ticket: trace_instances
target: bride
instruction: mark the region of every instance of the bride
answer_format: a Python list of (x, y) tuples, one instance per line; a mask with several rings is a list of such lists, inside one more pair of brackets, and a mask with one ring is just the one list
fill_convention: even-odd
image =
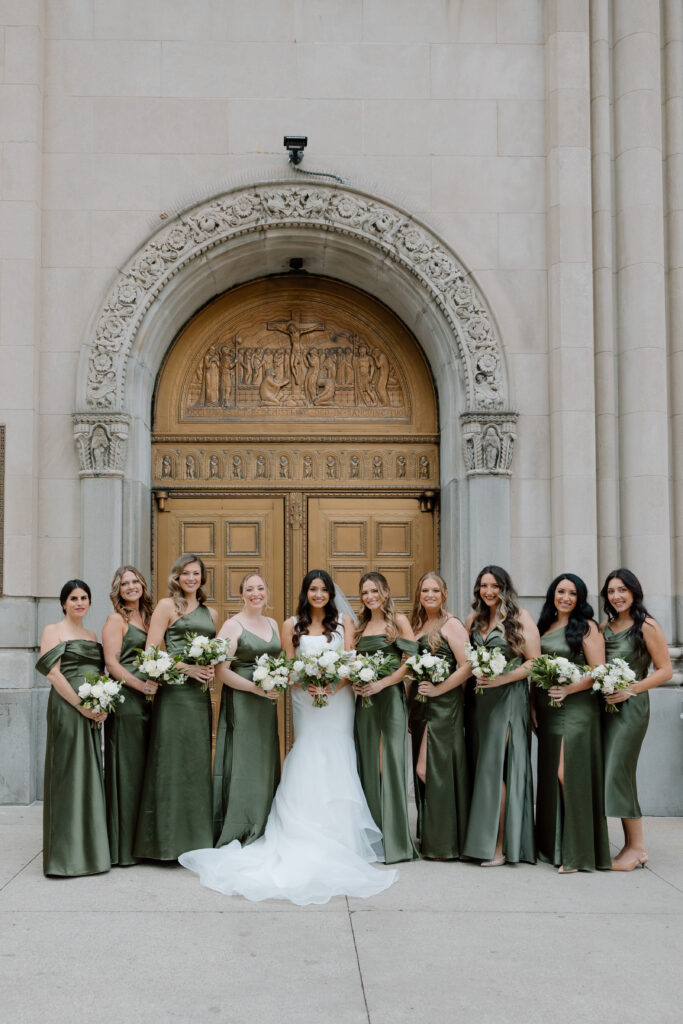
[[(354, 694), (344, 679), (333, 693), (331, 686), (325, 687), (329, 702), (322, 708), (313, 707), (314, 688), (304, 691), (296, 682), (292, 687), (295, 742), (284, 763), (282, 775), (262, 838), (242, 848), (237, 840), (222, 848), (189, 851), (178, 858), (181, 864), (198, 874), (201, 884), (228, 895), (240, 894), (251, 900), (287, 899), (296, 904), (325, 903), (334, 895), (367, 897), (385, 890), (399, 877), (396, 870), (376, 870), (370, 863), (384, 860), (382, 837), (369, 811), (358, 776), (353, 735)], [(326, 571), (313, 569), (302, 580), (296, 617), (283, 624), (283, 641), (287, 656), (350, 648), (353, 626), (350, 616), (338, 614), (334, 582)]]

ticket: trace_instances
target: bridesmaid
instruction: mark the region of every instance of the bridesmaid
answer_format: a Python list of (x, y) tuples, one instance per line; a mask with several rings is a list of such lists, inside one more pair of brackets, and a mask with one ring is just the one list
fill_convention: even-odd
[[(648, 613), (643, 603), (643, 590), (637, 578), (629, 569), (616, 569), (608, 575), (601, 592), (607, 620), (600, 625), (604, 635), (607, 661), (617, 657), (624, 658), (637, 676), (628, 689), (604, 698), (607, 702), (618, 706), (618, 714), (602, 712), (605, 764), (605, 809), (608, 817), (621, 817), (624, 835), (624, 846), (612, 863), (613, 870), (629, 871), (648, 862), (648, 855), (644, 843), (641, 812), (637, 796), (636, 773), (638, 758), (649, 720), (649, 690), (669, 680), (673, 673), (665, 636), (660, 626)], [(647, 673), (651, 661), (655, 671)]]
[(65, 616), (63, 621), (45, 627), (41, 641), (41, 656), (36, 667), (51, 683), (47, 709), (47, 740), (45, 762), (43, 824), (43, 871), (46, 876), (76, 876), (107, 872), (111, 867), (108, 838), (102, 767), (100, 730), (91, 727), (106, 720), (107, 714), (93, 712), (81, 706), (77, 691), (85, 679), (86, 671), (102, 672), (104, 666), (101, 647), (95, 633), (85, 628), (82, 622), (91, 604), (91, 590), (83, 580), (74, 579), (66, 582), (60, 593), (60, 602)]
[(418, 581), (411, 618), (420, 653), (430, 653), (444, 658), (449, 662), (450, 673), (447, 679), (435, 685), (426, 681), (419, 684), (418, 692), (426, 698), (426, 703), (412, 699), (409, 719), (412, 742), (420, 852), (423, 857), (435, 859), (459, 859), (464, 843), (469, 805), (468, 779), (464, 729), (464, 685), (471, 674), (464, 650), (468, 637), (463, 624), (446, 609), (447, 589), (441, 575), (429, 571)]
[(509, 574), (499, 566), (489, 565), (482, 569), (475, 582), (473, 608), (466, 622), (472, 645), (499, 648), (508, 660), (521, 659), (522, 665), (492, 680), (477, 679), (475, 683), (485, 691), (479, 695), (471, 694), (472, 706), (471, 715), (472, 801), (464, 849), (464, 855), (482, 861), (482, 866), (493, 867), (509, 862), (535, 862), (532, 773), (530, 755), (529, 693), (526, 679), (529, 661), (540, 654), (540, 640), (537, 628), (528, 611), (519, 607), (518, 598)]
[[(610, 868), (610, 851), (604, 807), (602, 742), (599, 705), (592, 694), (590, 673), (586, 673), (579, 682), (553, 687), (547, 693), (532, 686), (532, 713), (536, 719), (538, 743), (538, 771), (536, 809), (536, 838), (539, 858), (558, 867), (560, 873)], [(604, 641), (593, 618), (593, 610), (587, 599), (587, 587), (583, 580), (571, 573), (559, 575), (550, 585), (538, 622), (542, 653), (554, 657), (564, 657), (580, 666), (595, 666), (605, 661)], [(551, 707), (550, 698), (561, 703), (561, 707)]]
[[(166, 861), (176, 860), (181, 852), (211, 845), (211, 708), (209, 691), (201, 688), (214, 680), (213, 666), (201, 666), (179, 662), (178, 667), (188, 678), (183, 685), (161, 685), (154, 702), (152, 724), (134, 850), (134, 857)], [(146, 646), (156, 646), (164, 642), (168, 653), (176, 654), (183, 649), (185, 633), (194, 632), (214, 638), (216, 612), (205, 605), (206, 570), (203, 561), (195, 554), (187, 553), (180, 556), (172, 567), (168, 582), (169, 596), (159, 601), (151, 619)]]
[(362, 576), (359, 585), (362, 608), (354, 638), (354, 646), (359, 653), (374, 653), (378, 651), (393, 657), (394, 668), (388, 675), (372, 683), (353, 686), (358, 697), (372, 697), (372, 706), (365, 709), (359, 699), (356, 704), (355, 731), (359, 775), (372, 816), (383, 835), (386, 864), (419, 858), (411, 837), (408, 816), (408, 788), (406, 767), (407, 721), (406, 693), (403, 680), (407, 669), (401, 665), (402, 652), (415, 653), (417, 648), (407, 616), (396, 612), (387, 581), (381, 573), (371, 572)]
[(213, 781), (215, 846), (221, 847), (236, 839), (244, 845), (250, 844), (263, 834), (272, 802), (280, 777), (280, 755), (277, 710), (278, 690), (265, 692), (251, 681), (256, 658), (264, 653), (276, 656), (282, 651), (277, 623), (263, 614), (269, 599), (266, 581), (259, 574), (247, 574), (240, 583), (239, 592), (243, 602), (242, 610), (224, 623), (219, 635), (231, 640), (232, 660), (218, 666), (218, 678), (223, 683), (217, 733)]
[(152, 703), (146, 698), (154, 695), (157, 689), (155, 682), (144, 679), (134, 667), (136, 649), (145, 648), (152, 610), (152, 603), (145, 579), (134, 566), (126, 565), (116, 570), (112, 583), (110, 597), (115, 611), (107, 618), (102, 631), (102, 641), (108, 674), (125, 685), (125, 702), (108, 721), (105, 733), (105, 785), (110, 852), (113, 865), (128, 866), (136, 863), (133, 851), (151, 722)]

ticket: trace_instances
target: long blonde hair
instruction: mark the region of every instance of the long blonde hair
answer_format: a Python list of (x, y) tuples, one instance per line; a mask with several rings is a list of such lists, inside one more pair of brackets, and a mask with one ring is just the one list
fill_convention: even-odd
[[(388, 642), (393, 643), (401, 633), (396, 622), (396, 611), (388, 583), (384, 575), (373, 570), (363, 575), (359, 582), (359, 595), (362, 590), (364, 583), (370, 581), (375, 583), (382, 599), (382, 610), (386, 623), (385, 633)], [(355, 647), (371, 618), (371, 612), (361, 601), (361, 609), (354, 635), (353, 643)]]
[(426, 635), (430, 650), (434, 652), (439, 646), (441, 642), (439, 635), (439, 630), (451, 616), (446, 604), (447, 588), (444, 579), (435, 571), (430, 571), (423, 574), (417, 584), (410, 620), (412, 628), (416, 636), (421, 632), (427, 620), (427, 614), (420, 600), (421, 589), (426, 579), (432, 579), (436, 581), (439, 587), (442, 599), (439, 614)]
[(524, 652), (525, 640), (523, 629), (520, 619), (520, 609), (518, 596), (508, 572), (497, 565), (487, 565), (478, 574), (474, 587), (474, 599), (472, 603), (474, 614), (470, 629), (470, 636), (475, 630), (487, 632), (490, 620), (490, 612), (480, 596), (481, 580), (485, 574), (493, 574), (500, 589), (497, 616), (501, 623), (506, 641), (515, 655), (522, 656)]
[(153, 606), (145, 578), (137, 568), (131, 565), (123, 565), (116, 569), (111, 585), (110, 598), (115, 612), (119, 614), (127, 624), (130, 623), (132, 612), (121, 598), (120, 588), (123, 575), (127, 572), (133, 573), (142, 587), (142, 594), (139, 600), (138, 605), (143, 624), (147, 628), (150, 622)]
[(206, 582), (206, 568), (201, 558), (193, 553), (184, 553), (173, 563), (168, 580), (168, 594), (172, 599), (175, 607), (180, 615), (185, 613), (187, 606), (187, 599), (179, 583), (179, 577), (183, 568), (194, 561), (200, 565), (201, 573), (201, 582), (196, 594), (198, 605), (205, 605), (207, 596), (203, 588)]

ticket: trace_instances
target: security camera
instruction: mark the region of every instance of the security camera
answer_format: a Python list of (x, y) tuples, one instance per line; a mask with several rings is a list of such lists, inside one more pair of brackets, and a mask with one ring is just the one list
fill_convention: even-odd
[(307, 145), (308, 139), (304, 136), (285, 136), (283, 142), (284, 146), (288, 150), (290, 163), (297, 165), (302, 161), (304, 153), (304, 149)]

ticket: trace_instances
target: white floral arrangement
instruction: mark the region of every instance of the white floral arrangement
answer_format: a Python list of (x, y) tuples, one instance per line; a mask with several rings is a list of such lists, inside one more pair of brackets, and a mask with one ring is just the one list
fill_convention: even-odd
[[(430, 652), (413, 655), (407, 659), (405, 663), (408, 669), (409, 676), (418, 683), (426, 681), (436, 684), (445, 680), (451, 674), (449, 661), (445, 658)], [(417, 702), (426, 703), (429, 698), (422, 694), (416, 692), (413, 699)]]
[[(227, 660), (230, 654), (230, 641), (220, 637), (211, 638), (200, 633), (187, 632), (184, 637), (184, 644), (179, 660), (187, 664), (195, 664), (201, 666), (214, 666)], [(202, 692), (208, 691), (209, 683), (201, 683)]]
[[(599, 666), (590, 668), (590, 674), (594, 681), (592, 688), (594, 692), (598, 692), (605, 696), (628, 689), (636, 679), (636, 674), (624, 659), (616, 657), (608, 662)], [(618, 707), (612, 703), (606, 703), (605, 709), (607, 713), (619, 713)]]
[[(555, 657), (547, 655), (542, 655), (532, 660), (529, 672), (530, 679), (539, 688), (547, 690), (554, 686), (566, 685), (579, 682), (587, 670), (584, 670), (566, 658), (559, 656)], [(550, 707), (558, 708), (562, 706), (562, 702), (548, 696), (548, 703)]]
[[(99, 674), (94, 671), (89, 671), (85, 673), (86, 681), (78, 688), (78, 695), (81, 700), (81, 706), (86, 708), (96, 713), (114, 713), (121, 704), (125, 702), (125, 697), (122, 692), (122, 684), (113, 680), (107, 673)], [(91, 727), (99, 729), (102, 723), (91, 720)]]
[[(374, 682), (395, 670), (397, 665), (395, 656), (383, 654), (379, 651), (374, 653), (365, 654), (351, 651), (346, 654), (348, 669), (348, 678), (353, 685), (365, 685)], [(361, 701), (361, 708), (368, 708), (374, 706), (371, 696), (362, 696)]]
[(319, 708), (328, 706), (328, 695), (318, 689), (331, 685), (334, 691), (340, 680), (350, 676), (349, 660), (346, 654), (325, 647), (321, 652), (315, 653), (301, 654), (293, 660), (292, 669), (302, 688), (307, 691), (311, 687), (316, 689), (313, 701), (313, 706)]
[[(182, 660), (181, 655), (171, 655), (157, 645), (151, 645), (145, 649), (137, 649), (134, 665), (144, 677), (158, 683), (170, 685), (183, 685), (187, 678), (176, 666), (178, 662)], [(146, 695), (146, 701), (153, 701), (153, 695)]]
[(292, 660), (287, 658), (283, 651), (277, 655), (261, 654), (256, 660), (252, 678), (253, 683), (265, 692), (269, 692), (275, 689), (280, 693), (284, 693), (288, 687), (290, 674), (292, 670)]
[[(483, 645), (476, 647), (466, 642), (465, 649), (467, 660), (472, 669), (472, 675), (477, 679), (494, 679), (503, 674), (513, 666), (513, 662), (508, 662), (499, 647), (490, 649)], [(484, 693), (484, 687), (475, 686), (474, 693), (479, 695)], [(515, 660), (519, 665), (519, 660)]]

